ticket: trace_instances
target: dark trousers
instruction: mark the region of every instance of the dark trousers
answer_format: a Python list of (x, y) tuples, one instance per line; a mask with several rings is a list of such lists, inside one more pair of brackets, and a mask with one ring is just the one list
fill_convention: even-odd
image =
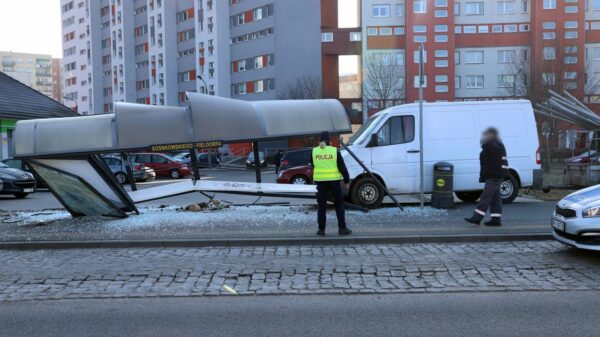
[(278, 174), (280, 170), (280, 165), (276, 165), (275, 168), (275, 173)]
[(318, 220), (319, 229), (325, 230), (326, 226), (326, 217), (328, 196), (330, 192), (333, 194), (339, 229), (346, 228), (344, 202), (344, 198), (340, 180), (337, 181), (327, 181), (317, 182)]
[(474, 213), (474, 217), (480, 220), (484, 218), (489, 207), (490, 210), (490, 214), (492, 218), (501, 218), (502, 214), (502, 201), (500, 191), (500, 185), (503, 180), (497, 179), (489, 179), (485, 181), (485, 186), (478, 205)]

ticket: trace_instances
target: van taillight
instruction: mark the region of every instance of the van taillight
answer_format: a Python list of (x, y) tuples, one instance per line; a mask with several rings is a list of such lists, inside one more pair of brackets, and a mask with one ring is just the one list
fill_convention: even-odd
[(541, 153), (539, 147), (536, 152), (536, 164), (541, 165), (542, 163)]
[(142, 167), (140, 165), (136, 165), (134, 168), (134, 170), (138, 171), (142, 170)]

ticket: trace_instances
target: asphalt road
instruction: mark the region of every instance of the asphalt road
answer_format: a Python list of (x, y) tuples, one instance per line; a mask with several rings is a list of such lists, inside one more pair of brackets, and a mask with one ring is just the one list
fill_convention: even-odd
[(425, 294), (328, 296), (298, 296), (230, 297), (108, 300), (36, 301), (11, 304), (0, 304), (0, 335), (5, 336), (79, 336), (129, 336), (248, 336), (460, 336), (464, 337), (475, 336), (597, 336), (600, 323), (597, 310), (600, 305), (600, 292), (566, 292), (532, 293)]

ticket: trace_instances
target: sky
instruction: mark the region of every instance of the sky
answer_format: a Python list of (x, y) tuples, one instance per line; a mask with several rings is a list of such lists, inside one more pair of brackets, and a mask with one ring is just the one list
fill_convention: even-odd
[(0, 0), (0, 50), (29, 53), (49, 54), (55, 57), (62, 57), (61, 37), (60, 0)]
[[(62, 57), (61, 33), (60, 0), (0, 0), (0, 51), (9, 51), (29, 53), (49, 54), (57, 58)], [(339, 10), (340, 8), (339, 21), (340, 27), (353, 27), (357, 25), (356, 19), (357, 15), (357, 0), (340, 0)], [(356, 58), (348, 57), (341, 57), (340, 62), (340, 74), (350, 74), (357, 73), (358, 65)]]

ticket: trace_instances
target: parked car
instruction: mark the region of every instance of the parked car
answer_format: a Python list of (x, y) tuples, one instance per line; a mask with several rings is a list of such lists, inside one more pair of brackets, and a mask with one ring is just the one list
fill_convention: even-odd
[(600, 251), (600, 185), (596, 185), (576, 192), (569, 195), (559, 201), (555, 209), (551, 222), (553, 230), (553, 237), (557, 240), (565, 244), (582, 249)]
[(0, 194), (11, 194), (20, 199), (27, 197), (30, 193), (34, 193), (36, 189), (36, 180), (33, 174), (20, 169), (10, 167), (3, 163), (0, 163)]
[[(113, 156), (104, 156), (103, 159), (106, 164), (110, 168), (116, 179), (120, 184), (124, 184), (128, 183), (128, 178), (127, 174), (126, 165), (122, 158)], [(132, 173), (135, 181), (139, 181), (146, 182), (144, 181), (154, 180), (156, 176), (155, 171), (151, 168), (147, 167), (143, 164), (137, 163), (131, 163)]]
[(280, 184), (297, 184), (304, 185), (313, 184), (313, 166), (298, 166), (291, 168), (287, 169), (280, 172), (275, 181)]
[(191, 174), (192, 171), (188, 165), (177, 161), (171, 157), (167, 155), (159, 153), (136, 153), (130, 155), (133, 162), (139, 163), (151, 168), (154, 170), (157, 177), (169, 177), (173, 179), (179, 179)]
[(310, 164), (311, 160), (312, 153), (312, 149), (303, 149), (301, 150), (295, 150), (287, 152), (281, 159), (281, 169), (285, 170), (286, 169), (300, 166), (304, 166)]
[[(249, 168), (255, 168), (256, 166), (255, 161), (254, 152), (251, 152), (247, 158), (246, 163), (246, 167)], [(259, 152), (259, 155), (260, 167), (264, 168), (267, 167), (267, 163), (264, 152)]]
[(2, 161), (4, 164), (11, 168), (19, 169), (30, 173), (35, 177), (37, 185), (36, 187), (39, 188), (47, 188), (46, 184), (40, 176), (35, 173), (25, 161), (17, 159), (11, 158), (9, 158)]
[[(525, 100), (507, 100), (503, 101), (453, 102), (424, 103), (424, 147), (425, 193), (433, 192), (433, 165), (438, 162), (448, 162), (454, 165), (454, 191), (459, 199), (470, 202), (477, 200), (481, 194), (484, 185), (479, 182), (480, 133), (488, 127), (496, 127), (499, 131), (507, 150), (509, 166), (509, 177), (501, 183), (501, 197), (506, 204), (515, 200), (521, 187), (542, 187), (542, 174), (538, 135), (534, 113), (530, 102)], [(393, 194), (414, 194), (419, 192), (420, 171), (419, 108), (417, 104), (406, 104), (384, 110), (372, 116), (350, 140), (349, 147), (357, 156)], [(346, 151), (341, 150), (351, 179), (350, 196), (353, 203), (370, 208), (378, 207), (383, 199), (383, 192), (379, 186)]]
[[(197, 161), (199, 166), (208, 167), (220, 166), (220, 160), (217, 154), (213, 153), (204, 152), (197, 154)], [(186, 153), (180, 153), (172, 158), (184, 164), (191, 164), (191, 156), (189, 152)]]
[(594, 150), (589, 150), (579, 155), (571, 157), (567, 159), (567, 163), (589, 163), (596, 162), (598, 157), (597, 156), (597, 152)]

